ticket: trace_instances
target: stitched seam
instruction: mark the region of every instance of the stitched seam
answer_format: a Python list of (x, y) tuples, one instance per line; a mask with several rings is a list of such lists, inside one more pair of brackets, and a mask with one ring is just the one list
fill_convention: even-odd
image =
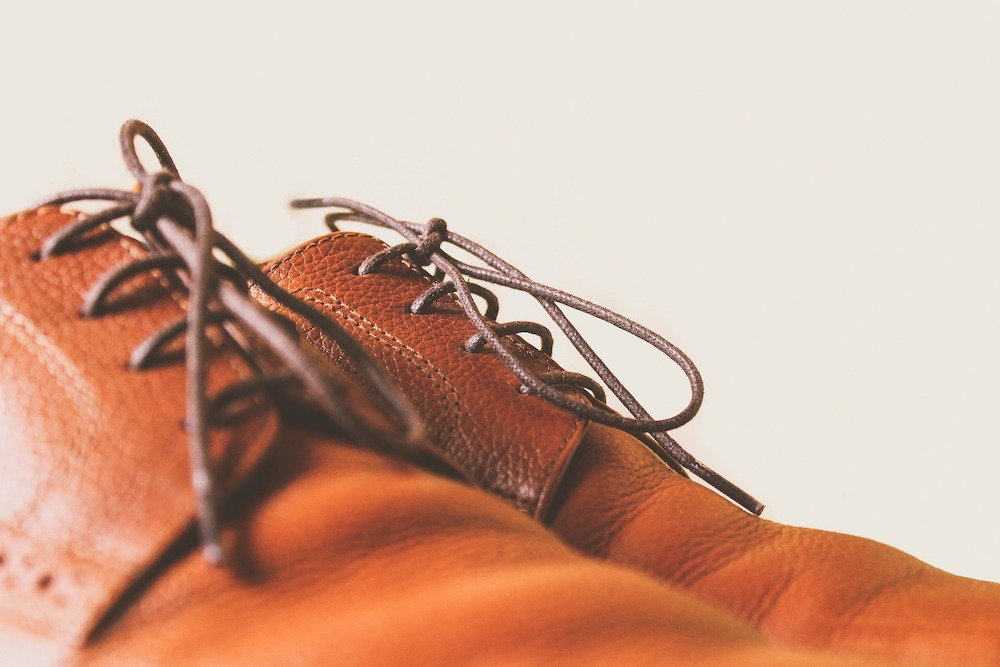
[[(374, 322), (352, 308), (342, 300), (334, 295), (318, 288), (311, 288), (297, 293), (303, 301), (326, 306), (341, 313), (344, 320), (363, 332), (370, 338), (380, 343), (399, 355), (414, 366), (431, 381), (444, 397), (446, 410), (445, 431), (442, 436), (442, 440), (448, 441), (456, 431), (462, 433), (457, 427), (458, 416), (461, 406), (461, 398), (457, 391), (440, 369), (428, 359), (403, 341), (382, 328)], [(305, 291), (320, 295), (319, 297), (304, 295)], [(467, 451), (469, 448), (467, 442), (462, 443)]]
[[(90, 388), (81, 380), (58, 348), (46, 337), (39, 335), (29, 321), (7, 303), (0, 303), (0, 318), (6, 318), (13, 326), (13, 335), (23, 343), (33, 343), (25, 346), (29, 354), (54, 377), (68, 379), (72, 388), (75, 392), (74, 407), (83, 402), (82, 410), (77, 410), (77, 414), (84, 417), (86, 425), (82, 436), (88, 440), (93, 440), (95, 433), (93, 426), (98, 412)], [(68, 555), (77, 564), (107, 572), (108, 568), (101, 564), (112, 561), (120, 565), (124, 562), (112, 554), (107, 554), (75, 545), (55, 549), (42, 545), (32, 536), (26, 535), (10, 522), (3, 520), (0, 524), (3, 551), (9, 556), (19, 551), (22, 555), (22, 562), (30, 569), (29, 560), (54, 565)], [(72, 568), (67, 572), (64, 566), (39, 568), (57, 576), (60, 587), (67, 587), (71, 590), (86, 590), (78, 568)], [(3, 219), (0, 223), (4, 228), (15, 222), (25, 222), (42, 215), (63, 212), (55, 207), (46, 206), (25, 211)], [(65, 605), (66, 600), (64, 594), (44, 598), (48, 607)], [(28, 583), (29, 590), (19, 587), (13, 594), (17, 596), (27, 595), (35, 599), (39, 599)], [(22, 576), (30, 575), (30, 571), (25, 571), (14, 580), (20, 582)], [(31, 613), (37, 622), (41, 617), (38, 613)], [(33, 511), (30, 505), (24, 514), (30, 515)], [(11, 609), (11, 605), (3, 604), (5, 608)], [(47, 354), (40, 354), (43, 347)]]
[[(14, 325), (8, 332), (14, 339), (19, 340), (30, 355), (56, 379), (68, 378), (72, 395), (71, 401), (75, 414), (83, 418), (85, 424), (82, 436), (89, 442), (93, 442), (96, 435), (94, 425), (98, 420), (98, 412), (91, 388), (80, 379), (79, 375), (58, 348), (53, 344), (51, 340), (35, 331), (30, 322), (8, 304), (0, 302), (0, 320), (6, 317), (8, 322)], [(22, 514), (30, 516), (39, 500), (33, 499), (24, 510)], [(59, 382), (60, 388), (66, 391), (65, 387)]]
[[(65, 356), (55, 348), (48, 338), (40, 336), (23, 316), (8, 304), (0, 302), (0, 318), (6, 317), (15, 327), (14, 337), (20, 339), (22, 343), (34, 343), (25, 346), (30, 354), (55, 377), (67, 376), (79, 397), (86, 397), (84, 414), (92, 419), (96, 418), (97, 412), (89, 388), (80, 379), (69, 364), (65, 360)], [(42, 355), (38, 348), (44, 348), (46, 353)], [(17, 336), (17, 331), (23, 332), (21, 336)], [(92, 428), (87, 435), (93, 435)], [(56, 363), (57, 358), (62, 363)]]

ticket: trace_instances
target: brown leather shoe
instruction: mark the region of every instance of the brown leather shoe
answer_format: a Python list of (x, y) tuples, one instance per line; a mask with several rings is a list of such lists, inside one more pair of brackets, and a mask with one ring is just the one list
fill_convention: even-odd
[[(390, 248), (376, 238), (343, 231), (307, 243), (265, 266), (268, 275), (289, 291), (332, 316), (357, 336), (407, 393), (427, 422), (431, 440), (479, 484), (553, 528), (561, 537), (584, 552), (642, 569), (727, 609), (784, 644), (837, 650), (863, 656), (910, 658), (943, 665), (1000, 665), (1000, 585), (949, 575), (886, 545), (852, 536), (786, 526), (759, 519), (685, 477), (688, 469), (757, 514), (761, 505), (679, 448), (666, 432), (691, 418), (701, 401), (701, 380), (691, 361), (663, 339), (624, 318), (562, 292), (531, 282), (518, 270), (434, 220), (425, 225), (398, 221), (364, 204), (335, 198), (294, 202), (295, 207), (335, 206), (340, 210), (327, 216), (332, 229), (343, 219), (396, 229), (406, 241)], [(629, 395), (556, 308), (559, 303), (593, 314), (641, 336), (676, 361), (691, 380), (693, 392), (689, 408), (671, 419), (653, 420)], [(466, 277), (524, 290), (538, 298), (604, 381), (633, 412), (634, 420), (606, 411), (601, 387), (591, 380), (561, 370), (551, 359), (551, 335), (531, 323), (498, 324), (495, 298)], [(346, 370), (355, 371), (336, 344), (306, 324), (299, 323), (309, 340)], [(479, 257), (489, 268), (458, 262), (440, 246), (447, 241)], [(541, 350), (527, 344), (517, 332), (540, 336)], [(482, 295), (488, 305), (481, 314), (472, 294)], [(434, 266), (434, 277), (419, 266)]]
[[(140, 183), (136, 191), (82, 190), (55, 197), (54, 203), (0, 220), (0, 361), (0, 448), (4, 479), (0, 501), (0, 663), (7, 665), (658, 665), (859, 665), (857, 661), (777, 648), (731, 615), (634, 571), (582, 558), (522, 514), (446, 475), (446, 467), (422, 455), (406, 410), (362, 353), (347, 353), (360, 376), (381, 395), (378, 410), (280, 320), (246, 296), (246, 279), (337, 339), (342, 333), (271, 285), (235, 247), (213, 231), (201, 194), (180, 181), (163, 147), (147, 127), (130, 122), (123, 133), (126, 157)], [(146, 138), (163, 160), (163, 173), (147, 175), (131, 149), (136, 133)], [(110, 210), (88, 215), (58, 208), (62, 202), (79, 199), (111, 200)], [(121, 235), (106, 223), (120, 217), (140, 240)], [(213, 253), (224, 253), (232, 266), (219, 263)]]

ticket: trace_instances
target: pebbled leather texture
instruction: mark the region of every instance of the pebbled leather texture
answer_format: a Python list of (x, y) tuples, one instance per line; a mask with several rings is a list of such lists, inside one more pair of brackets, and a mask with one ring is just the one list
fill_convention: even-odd
[[(0, 221), (0, 328), (0, 460), (4, 464), (0, 500), (0, 616), (62, 640), (80, 642), (129, 588), (191, 524), (193, 505), (183, 422), (185, 394), (183, 363), (167, 363), (139, 372), (126, 369), (131, 350), (155, 329), (182, 316), (183, 310), (172, 294), (152, 277), (135, 278), (113, 295), (111, 313), (89, 320), (79, 315), (88, 288), (107, 270), (146, 254), (136, 242), (107, 229), (89, 247), (39, 261), (34, 258), (44, 240), (75, 217), (51, 208), (29, 211)], [(234, 487), (259, 461), (276, 434), (277, 418), (263, 403), (253, 412), (214, 432), (212, 447), (222, 475)], [(244, 376), (250, 369), (232, 352), (219, 351), (211, 368), (210, 386), (218, 388)]]
[(951, 575), (885, 544), (849, 535), (788, 526), (761, 519), (740, 510), (719, 495), (668, 470), (657, 457), (626, 433), (594, 424), (570, 468), (552, 514), (551, 527), (562, 537), (584, 552), (650, 572), (736, 614), (779, 642), (888, 658), (917, 660), (934, 665), (1000, 665), (1000, 585)]
[[(727, 609), (782, 643), (841, 651), (873, 658), (911, 659), (934, 665), (1000, 665), (1000, 585), (957, 577), (934, 568), (888, 546), (857, 537), (785, 526), (749, 515), (715, 493), (673, 472), (631, 435), (596, 424), (589, 427), (568, 465), (562, 463), (547, 488), (558, 488), (547, 511), (537, 512), (563, 539), (586, 553), (641, 569)], [(309, 242), (266, 266), (278, 283), (314, 303), (338, 304), (327, 311), (335, 317), (358, 310), (380, 325), (380, 335), (393, 340), (395, 346), (434, 356), (435, 366), (462, 399), (468, 422), (483, 420), (479, 439), (461, 441), (461, 447), (480, 447), (483, 452), (465, 455), (473, 461), (492, 461), (494, 466), (476, 469), (481, 484), (503, 496), (521, 453), (500, 445), (512, 438), (530, 438), (521, 448), (552, 452), (550, 411), (519, 409), (530, 403), (513, 401), (518, 381), (491, 354), (468, 355), (456, 344), (473, 329), (455, 307), (440, 306), (436, 317), (403, 315), (406, 302), (430, 286), (427, 274), (400, 266), (352, 280), (342, 277), (385, 244), (337, 233)], [(455, 449), (453, 431), (441, 427), (442, 417), (455, 409), (435, 399), (396, 362), (393, 345), (368, 347), (415, 402), (431, 424), (431, 435), (445, 451)], [(336, 360), (337, 352), (306, 330), (306, 335)], [(537, 447), (531, 448), (531, 433), (539, 434)], [(532, 478), (534, 488), (547, 485)]]
[[(476, 331), (451, 299), (441, 299), (428, 314), (411, 315), (409, 306), (426, 288), (423, 271), (399, 258), (381, 267), (376, 275), (356, 276), (359, 261), (386, 247), (381, 241), (362, 234), (340, 232), (304, 245), (264, 268), (284, 288), (340, 322), (382, 364), (406, 392), (425, 419), (431, 438), (471, 479), (535, 517), (543, 517), (588, 422), (555, 407), (540, 398), (519, 393), (520, 382), (489, 352), (466, 353), (462, 346)], [(558, 368), (553, 361), (513, 335), (511, 339), (536, 372)], [(337, 346), (311, 328), (305, 330), (306, 338), (347, 370), (352, 370)], [(266, 305), (274, 305), (258, 294)]]
[[(130, 350), (155, 328), (174, 319), (184, 309), (157, 280), (137, 278), (116, 296), (111, 313), (97, 320), (80, 320), (79, 300), (96, 277), (142, 250), (107, 228), (90, 246), (39, 263), (31, 258), (40, 241), (73, 215), (42, 209), (0, 221), (0, 305), (0, 361), (3, 460), (0, 662), (21, 667), (52, 665), (67, 667), (342, 665), (671, 665), (710, 667), (746, 665), (857, 667), (873, 663), (775, 647), (731, 615), (635, 571), (582, 557), (521, 513), (473, 488), (343, 440), (330, 425), (287, 396), (235, 414), (217, 433), (215, 451), (228, 495), (224, 542), (232, 547), (228, 567), (212, 567), (202, 558), (194, 539), (177, 539), (193, 517), (183, 429), (185, 378), (176, 358), (139, 373), (123, 368)], [(210, 384), (216, 389), (247, 371), (229, 342), (218, 341), (211, 363)]]

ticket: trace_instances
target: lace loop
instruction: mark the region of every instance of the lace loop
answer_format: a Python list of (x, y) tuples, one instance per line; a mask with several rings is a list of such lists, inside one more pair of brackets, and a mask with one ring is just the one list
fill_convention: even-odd
[[(690, 421), (700, 408), (704, 395), (704, 386), (696, 366), (680, 349), (655, 332), (631, 320), (589, 301), (531, 280), (522, 272), (476, 243), (450, 231), (444, 225), (397, 220), (373, 207), (347, 198), (330, 197), (291, 201), (292, 208), (336, 208), (341, 210), (326, 214), (326, 219), (334, 231), (338, 221), (358, 221), (394, 230), (406, 240), (394, 252), (406, 254), (419, 265), (426, 258), (435, 268), (435, 279), (447, 278), (455, 287), (450, 287), (468, 318), (477, 329), (476, 345), (490, 345), (492, 350), (523, 383), (525, 390), (579, 416), (641, 436), (646, 433), (654, 444), (653, 450), (673, 467), (679, 464), (754, 514), (760, 514), (764, 508), (761, 503), (697, 460), (667, 433)], [(496, 329), (496, 324), (479, 311), (474, 301), (470, 278), (532, 294), (604, 384), (633, 416), (627, 417), (600, 405), (587, 405), (560, 391), (529, 371)], [(561, 310), (560, 305), (600, 319), (651, 345), (675, 363), (687, 377), (691, 390), (689, 404), (671, 418), (654, 419), (602, 360)], [(484, 263), (486, 267), (471, 265), (453, 258), (441, 248), (443, 242), (458, 247)], [(414, 251), (423, 244), (425, 257), (414, 256)]]
[[(143, 370), (151, 367), (158, 362), (157, 358), (169, 343), (178, 338), (186, 331), (188, 324), (187, 316), (178, 319), (154, 332), (135, 347), (129, 359), (129, 367), (134, 370)], [(206, 319), (206, 323), (217, 324), (227, 320), (224, 313), (214, 311), (209, 313)]]
[(96, 214), (81, 217), (77, 222), (67, 225), (44, 240), (38, 258), (43, 260), (60, 254), (66, 251), (75, 240), (82, 237), (85, 233), (104, 224), (129, 215), (132, 209), (131, 205), (113, 206)]
[(384, 264), (394, 259), (413, 252), (416, 246), (412, 242), (390, 247), (365, 259), (359, 266), (356, 273), (360, 276), (368, 275), (376, 271)]
[[(540, 324), (528, 321), (516, 321), (500, 324), (492, 324), (491, 330), (499, 337), (522, 333), (530, 333), (539, 337), (541, 345), (539, 349), (544, 354), (551, 356), (554, 346), (554, 340), (550, 331)], [(464, 351), (472, 353), (479, 353), (488, 342), (486, 338), (481, 332), (477, 332), (468, 339), (463, 346)]]
[(150, 126), (143, 122), (135, 119), (130, 119), (124, 123), (120, 131), (119, 140), (122, 156), (128, 170), (140, 183), (148, 173), (138, 156), (135, 145), (136, 139), (141, 137), (153, 151), (163, 171), (167, 172), (175, 177), (180, 178), (179, 172), (168, 150), (158, 135)]
[[(424, 314), (434, 303), (446, 294), (455, 293), (456, 289), (455, 284), (448, 281), (441, 281), (433, 284), (411, 303), (409, 310), (414, 315)], [(499, 301), (495, 294), (483, 286), (477, 283), (469, 283), (468, 286), (472, 294), (479, 296), (486, 302), (486, 311), (482, 314), (487, 320), (496, 321), (499, 313)]]
[(160, 255), (133, 261), (112, 270), (94, 284), (85, 296), (81, 312), (84, 317), (93, 318), (104, 314), (107, 309), (107, 299), (114, 290), (131, 278), (155, 269), (179, 269), (185, 266), (183, 260), (177, 255)]
[(602, 385), (586, 375), (578, 373), (566, 371), (550, 371), (538, 375), (538, 379), (542, 382), (554, 386), (570, 386), (588, 390), (594, 396), (595, 400), (601, 403), (606, 403), (606, 393)]
[(228, 417), (227, 409), (241, 400), (246, 399), (265, 391), (275, 390), (289, 386), (298, 384), (298, 378), (292, 373), (282, 373), (270, 375), (253, 377), (243, 381), (230, 384), (209, 398), (207, 410), (214, 422), (222, 422)]

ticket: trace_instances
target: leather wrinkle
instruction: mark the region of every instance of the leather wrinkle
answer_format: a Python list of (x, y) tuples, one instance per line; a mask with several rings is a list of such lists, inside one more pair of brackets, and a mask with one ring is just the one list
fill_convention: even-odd
[[(754, 552), (782, 538), (780, 526), (772, 524), (776, 530), (762, 531), (756, 521), (766, 521), (751, 519), (748, 514), (734, 512), (723, 517), (719, 523), (703, 526), (690, 526), (694, 532), (677, 551), (684, 554), (683, 560), (675, 563), (676, 569), (671, 572), (671, 580), (687, 587), (693, 587), (700, 581), (724, 570), (731, 565), (752, 557)], [(623, 498), (626, 508), (616, 515), (618, 520), (615, 526), (601, 536), (612, 545), (619, 539), (621, 532), (647, 516), (654, 516), (663, 511), (664, 507), (676, 502), (676, 488), (661, 484), (652, 489), (637, 503), (629, 502), (627, 497)], [(654, 463), (666, 468), (666, 464), (654, 460)]]
[(908, 586), (920, 581), (924, 573), (916, 568), (912, 568), (907, 572), (897, 576), (888, 581), (883, 581), (865, 591), (860, 591), (850, 605), (840, 611), (838, 618), (841, 622), (836, 628), (831, 628), (831, 638), (839, 634), (850, 633), (859, 622), (870, 623), (868, 619), (862, 620), (870, 607), (893, 591), (902, 591)]

